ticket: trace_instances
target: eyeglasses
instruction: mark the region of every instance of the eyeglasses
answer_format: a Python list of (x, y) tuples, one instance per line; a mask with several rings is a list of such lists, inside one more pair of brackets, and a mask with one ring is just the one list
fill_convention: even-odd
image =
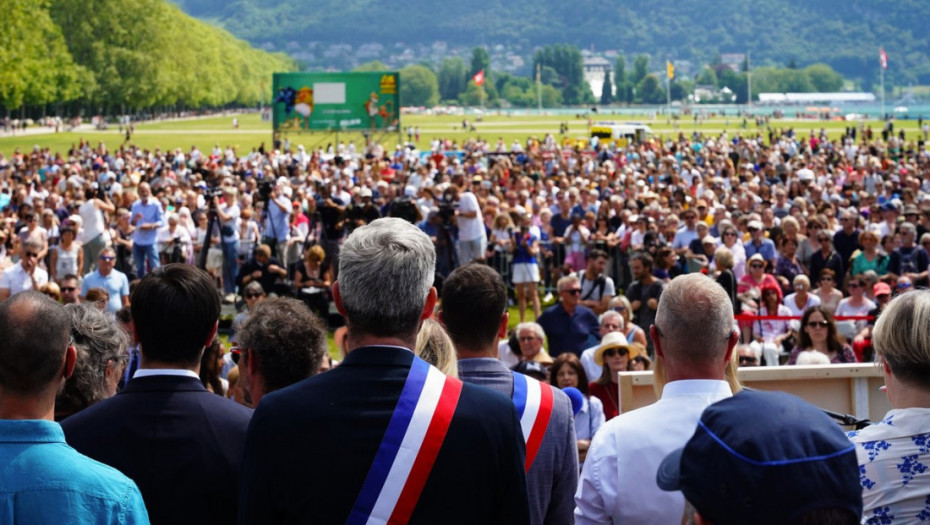
[(806, 325), (810, 328), (824, 328), (828, 327), (830, 323), (829, 322), (824, 320), (825, 321), (809, 321)]
[(248, 299), (259, 298), (257, 297), (261, 297), (265, 294), (257, 293), (249, 293), (244, 295), (244, 298)]
[(603, 351), (603, 356), (608, 357), (623, 356), (628, 355), (628, 350), (625, 348), (616, 349), (618, 348), (611, 348)]
[(110, 262), (115, 261), (115, 256), (104, 256), (102, 255), (98, 258), (102, 261), (105, 261)]
[(238, 365), (243, 349), (237, 346), (233, 346), (229, 348), (230, 357), (234, 364)]
[(38, 253), (32, 252), (24, 252), (24, 257), (29, 258), (36, 258), (38, 257)]
[(72, 292), (76, 290), (76, 287), (62, 287), (59, 289), (63, 292)]
[(564, 293), (567, 293), (571, 295), (580, 295), (581, 293), (581, 289), (579, 288), (574, 288), (576, 289), (571, 289), (563, 290)]

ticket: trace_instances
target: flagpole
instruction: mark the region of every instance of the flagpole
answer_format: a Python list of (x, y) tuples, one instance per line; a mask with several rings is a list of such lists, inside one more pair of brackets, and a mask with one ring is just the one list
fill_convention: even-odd
[(752, 95), (751, 72), (751, 64), (750, 53), (751, 52), (747, 51), (746, 59), (747, 69), (747, 81), (748, 93), (747, 106), (751, 111), (752, 103)]
[(541, 115), (542, 112), (541, 95), (541, 63), (537, 63), (536, 79), (537, 89), (538, 111)]
[(671, 64), (667, 57), (666, 72), (666, 81), (667, 103), (667, 120), (670, 124), (671, 115), (670, 96), (670, 83), (673, 72), (670, 68)]
[(884, 74), (885, 66), (880, 62), (880, 68), (881, 102), (881, 120), (883, 123), (886, 119), (885, 106), (885, 95)]

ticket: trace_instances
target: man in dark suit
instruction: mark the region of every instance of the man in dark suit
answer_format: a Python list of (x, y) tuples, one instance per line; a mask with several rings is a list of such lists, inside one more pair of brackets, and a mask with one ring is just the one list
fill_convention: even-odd
[(525, 448), (520, 423), (511, 400), (496, 392), (448, 378), (412, 353), (421, 322), (432, 314), (437, 295), (434, 287), (435, 251), (427, 235), (403, 219), (382, 218), (353, 231), (341, 249), (339, 278), (333, 287), (334, 302), (347, 321), (349, 354), (339, 367), (263, 397), (250, 425), (243, 465), (239, 523), (361, 523), (374, 522), (466, 524), (526, 524), (530, 522), (524, 470)]
[(573, 523), (574, 498), (578, 477), (578, 457), (571, 402), (564, 393), (548, 384), (512, 372), (497, 357), (499, 339), (506, 337), (509, 318), (506, 307), (507, 293), (501, 276), (487, 265), (470, 264), (454, 270), (443, 284), (442, 320), (455, 346), (458, 357), (459, 377), (466, 382), (485, 386), (512, 398), (522, 416), (523, 429), (533, 429), (525, 433), (528, 460), (526, 466), (532, 523), (536, 525)]
[(228, 524), (234, 521), (238, 501), (237, 492), (229, 488), (238, 482), (245, 437), (252, 410), (205, 390), (197, 373), (203, 350), (215, 337), (220, 309), (220, 298), (207, 272), (185, 264), (170, 264), (154, 270), (139, 283), (132, 296), (133, 329), (140, 344), (141, 364), (132, 381), (118, 394), (68, 418), (62, 423), (68, 443), (80, 452), (118, 469), (136, 482), (142, 492), (152, 523)]

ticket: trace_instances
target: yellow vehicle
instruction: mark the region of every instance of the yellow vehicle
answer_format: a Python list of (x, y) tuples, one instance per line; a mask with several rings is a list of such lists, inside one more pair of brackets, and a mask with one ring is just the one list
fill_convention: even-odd
[(611, 122), (599, 122), (591, 126), (591, 137), (597, 137), (599, 141), (612, 141), (616, 142), (617, 146), (624, 147), (632, 143), (641, 143), (646, 141), (648, 137), (652, 132), (649, 126), (639, 123), (627, 123), (619, 124)]

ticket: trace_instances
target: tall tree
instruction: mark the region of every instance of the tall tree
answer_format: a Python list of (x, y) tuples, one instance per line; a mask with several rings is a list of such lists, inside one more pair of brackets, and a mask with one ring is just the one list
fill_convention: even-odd
[(600, 100), (600, 104), (610, 104), (613, 99), (613, 86), (611, 82), (611, 73), (608, 69), (605, 73)]
[(440, 99), (447, 101), (455, 101), (465, 89), (466, 85), (466, 66), (462, 58), (458, 57), (444, 59), (441, 66), (438, 76), (439, 89)]
[(439, 88), (437, 78), (434, 72), (427, 67), (420, 65), (410, 65), (400, 70), (400, 92), (401, 100), (404, 105), (433, 107), (439, 102)]
[(648, 104), (659, 104), (666, 101), (665, 91), (662, 89), (661, 84), (655, 74), (647, 74), (640, 82), (637, 86), (636, 95), (640, 102)]
[(477, 72), (484, 70), (486, 78), (490, 73), (490, 57), (488, 51), (483, 47), (477, 47), (473, 49), (471, 58), (469, 74), (468, 75), (470, 80)]
[(638, 55), (634, 62), (634, 66), (633, 75), (631, 79), (631, 82), (638, 85), (648, 74), (649, 58), (647, 55)]
[(614, 80), (615, 84), (619, 86), (626, 81), (626, 58), (622, 55), (618, 55), (615, 62), (614, 73)]

